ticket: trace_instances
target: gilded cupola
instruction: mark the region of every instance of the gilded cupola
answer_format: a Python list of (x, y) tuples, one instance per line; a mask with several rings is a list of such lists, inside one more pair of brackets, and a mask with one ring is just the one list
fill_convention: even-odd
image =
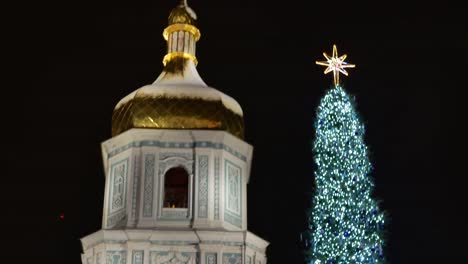
[(163, 59), (164, 69), (154, 83), (142, 87), (134, 91), (122, 99), (115, 107), (112, 117), (112, 135), (115, 136), (132, 128), (181, 129), (207, 129), (224, 130), (243, 140), (244, 132), (243, 112), (239, 104), (232, 98), (217, 90), (206, 85), (199, 75), (196, 69), (197, 59), (195, 55), (196, 42), (200, 39), (200, 32), (196, 26), (196, 13), (188, 6), (186, 1), (182, 1), (170, 13), (167, 26), (163, 32), (163, 36), (167, 43), (167, 53)]

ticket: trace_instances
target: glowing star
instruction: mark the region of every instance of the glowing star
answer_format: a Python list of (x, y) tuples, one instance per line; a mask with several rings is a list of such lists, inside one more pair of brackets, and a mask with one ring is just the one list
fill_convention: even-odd
[(346, 59), (347, 55), (345, 54), (339, 57), (338, 58), (336, 45), (333, 45), (333, 50), (332, 57), (330, 57), (324, 52), (323, 54), (327, 61), (316, 61), (316, 64), (328, 67), (325, 69), (324, 74), (326, 74), (333, 71), (335, 87), (339, 85), (339, 74), (341, 73), (347, 76), (348, 76), (348, 72), (344, 69), (347, 68), (353, 68), (356, 66), (353, 64), (349, 64), (343, 61)]

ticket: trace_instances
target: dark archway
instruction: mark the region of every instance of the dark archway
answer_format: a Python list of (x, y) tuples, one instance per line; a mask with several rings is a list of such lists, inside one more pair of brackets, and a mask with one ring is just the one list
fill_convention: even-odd
[(188, 208), (188, 196), (189, 176), (187, 172), (184, 168), (180, 167), (175, 167), (168, 170), (165, 175), (164, 188), (164, 208)]

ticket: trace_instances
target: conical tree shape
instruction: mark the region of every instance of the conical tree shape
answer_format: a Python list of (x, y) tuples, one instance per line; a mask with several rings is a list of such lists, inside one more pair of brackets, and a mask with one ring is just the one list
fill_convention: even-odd
[(371, 197), (374, 185), (370, 175), (372, 169), (364, 139), (364, 127), (355, 111), (352, 99), (341, 86), (330, 89), (322, 99), (317, 111), (316, 130), (316, 136), (313, 147), (314, 159), (317, 166), (315, 173), (315, 187), (311, 210), (309, 212), (309, 247), (306, 251), (307, 262), (315, 264), (364, 263), (384, 263), (385, 259), (382, 252), (384, 215), (378, 208), (378, 203)]

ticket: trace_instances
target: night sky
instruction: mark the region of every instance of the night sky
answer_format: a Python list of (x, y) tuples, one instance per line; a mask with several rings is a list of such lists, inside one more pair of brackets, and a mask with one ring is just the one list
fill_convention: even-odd
[[(314, 136), (315, 111), (321, 98), (332, 83), (332, 75), (323, 76), (323, 69), (314, 62), (323, 59), (322, 52), (331, 53), (333, 44), (337, 45), (339, 54), (348, 53), (347, 61), (357, 65), (344, 80), (344, 89), (356, 97), (357, 109), (366, 127), (365, 138), (374, 168), (375, 195), (388, 215), (385, 255), (389, 263), (458, 263), (466, 257), (466, 228), (463, 178), (468, 174), (455, 161), (463, 162), (461, 141), (456, 140), (458, 134), (467, 133), (463, 126), (467, 119), (456, 116), (466, 102), (455, 103), (466, 89), (466, 59), (468, 31), (465, 10), (446, 1), (401, 3), (394, 1), (294, 1), (212, 1), (188, 1), (197, 14), (201, 38), (197, 45), (198, 71), (207, 84), (235, 98), (243, 108), (247, 142), (254, 146), (251, 177), (248, 187), (248, 229), (271, 243), (268, 249), (268, 263), (303, 263), (299, 234), (306, 226), (305, 210), (309, 205), (314, 169), (311, 147)], [(2, 184), (5, 205), (3, 228), (15, 235), (9, 238), (11, 249), (2, 251), (2, 259), (32, 258), (18, 263), (80, 263), (81, 246), (78, 239), (101, 229), (104, 180), (100, 143), (111, 137), (111, 113), (117, 102), (132, 91), (155, 80), (161, 71), (166, 45), (162, 35), (170, 11), (178, 1), (104, 1), (37, 1), (22, 7), (20, 18), (11, 23), (17, 44), (13, 52), (16, 62), (13, 66), (21, 71), (13, 87), (3, 87), (5, 112), (4, 126), (9, 136), (5, 137), (7, 172), (6, 183)]]

